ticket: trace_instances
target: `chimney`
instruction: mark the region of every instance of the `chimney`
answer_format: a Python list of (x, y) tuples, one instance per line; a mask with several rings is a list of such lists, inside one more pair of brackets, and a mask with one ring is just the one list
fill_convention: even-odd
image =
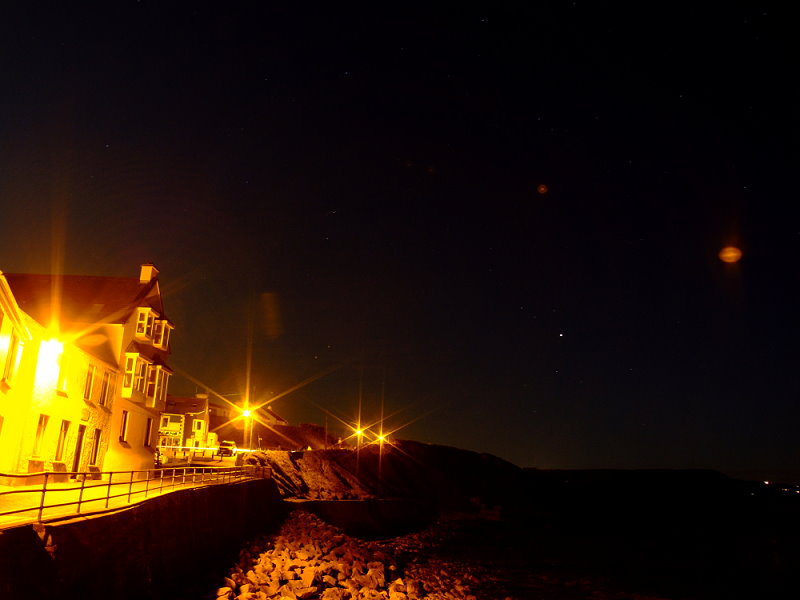
[(141, 265), (140, 276), (140, 284), (146, 284), (153, 280), (157, 278), (159, 272), (157, 268), (151, 263), (146, 263)]

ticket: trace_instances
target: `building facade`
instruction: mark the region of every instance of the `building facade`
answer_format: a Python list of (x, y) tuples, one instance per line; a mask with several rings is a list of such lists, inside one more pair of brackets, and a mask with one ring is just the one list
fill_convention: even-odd
[(24, 274), (0, 274), (0, 307), (3, 317), (0, 327), (0, 357), (5, 375), (0, 386), (0, 457), (0, 472), (17, 473), (52, 471), (65, 473), (111, 471), (141, 471), (153, 467), (159, 417), (164, 408), (171, 369), (167, 366), (170, 333), (175, 328), (165, 315), (156, 268), (149, 263), (141, 266), (139, 278), (128, 278)]

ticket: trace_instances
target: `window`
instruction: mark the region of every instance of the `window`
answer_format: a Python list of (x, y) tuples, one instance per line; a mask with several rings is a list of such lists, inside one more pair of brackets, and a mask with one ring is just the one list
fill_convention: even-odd
[(3, 380), (8, 381), (12, 380), (17, 370), (19, 363), (21, 344), (16, 332), (12, 330), (10, 336), (6, 358), (3, 370)]
[(84, 391), (84, 399), (91, 400), (92, 392), (96, 371), (96, 366), (91, 363), (88, 367)]
[(134, 384), (133, 388), (137, 391), (144, 393), (145, 389), (145, 381), (149, 364), (140, 357), (136, 361), (136, 367), (134, 377)]
[(149, 398), (154, 398), (156, 393), (156, 388), (159, 376), (160, 367), (153, 365), (148, 365), (147, 370), (147, 378), (146, 393), (145, 395)]
[(196, 431), (202, 431), (203, 429), (203, 421), (199, 419), (194, 420), (194, 427)]
[(137, 354), (133, 353), (132, 354), (128, 353), (130, 354), (126, 354), (125, 369), (125, 373), (123, 383), (123, 388), (132, 388), (133, 384), (133, 380), (135, 372), (135, 368), (137, 360)]
[(56, 390), (66, 395), (67, 387), (68, 361), (67, 348), (65, 347), (59, 357), (58, 362), (58, 369), (59, 367)]
[(47, 424), (50, 416), (44, 414), (40, 414), (37, 426), (36, 434), (33, 447), (32, 454), (34, 457), (38, 457), (40, 454), (42, 441), (46, 432)]
[(58, 438), (54, 461), (62, 461), (63, 459), (64, 450), (70, 426), (70, 421), (62, 420)]
[(161, 372), (161, 376), (158, 383), (158, 388), (156, 398), (159, 401), (165, 401), (167, 392), (168, 380), (170, 375), (162, 369)]
[(154, 324), (153, 333), (153, 344), (157, 346), (161, 346), (163, 344), (163, 340), (165, 327), (165, 321), (161, 320), (157, 320)]
[(153, 335), (153, 330), (155, 319), (154, 313), (148, 308), (139, 308), (137, 316), (137, 322), (136, 333), (137, 337), (144, 337), (151, 338)]
[(90, 458), (90, 465), (97, 465), (101, 440), (101, 429), (95, 429), (94, 434), (94, 438), (92, 450)]
[(137, 322), (136, 335), (144, 335), (146, 328), (148, 313), (149, 311), (146, 309), (139, 309), (137, 317)]
[(161, 423), (159, 427), (163, 429), (168, 427), (169, 423), (169, 417), (165, 416), (161, 416)]
[(153, 329), (153, 345), (166, 350), (168, 348), (170, 333), (172, 327), (167, 320), (156, 320)]
[(146, 425), (144, 440), (144, 446), (148, 447), (151, 446), (151, 441), (153, 418), (147, 418)]
[(110, 406), (113, 395), (116, 382), (116, 374), (106, 370), (103, 375), (99, 397), (99, 404), (103, 406)]
[(129, 421), (129, 412), (123, 409), (122, 413), (122, 417), (120, 430), (120, 434), (119, 436), (120, 442), (127, 442), (128, 427)]

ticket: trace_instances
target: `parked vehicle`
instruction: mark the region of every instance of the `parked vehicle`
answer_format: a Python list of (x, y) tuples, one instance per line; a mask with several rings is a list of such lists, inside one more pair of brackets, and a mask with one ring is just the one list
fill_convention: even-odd
[(221, 441), (219, 446), (218, 453), (219, 456), (234, 456), (237, 449), (235, 441)]

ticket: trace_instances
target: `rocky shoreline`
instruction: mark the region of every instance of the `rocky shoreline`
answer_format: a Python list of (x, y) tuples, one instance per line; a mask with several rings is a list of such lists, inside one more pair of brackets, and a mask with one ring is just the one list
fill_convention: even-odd
[(422, 549), (430, 545), (423, 535), (415, 534), (388, 541), (366, 541), (351, 537), (309, 513), (298, 510), (292, 512), (276, 535), (261, 538), (240, 552), (239, 560), (216, 593), (217, 598), (234, 598), (238, 600), (297, 599), (346, 600), (350, 599), (429, 600), (477, 600), (469, 585), (476, 583), (471, 573), (449, 570), (424, 556)]

